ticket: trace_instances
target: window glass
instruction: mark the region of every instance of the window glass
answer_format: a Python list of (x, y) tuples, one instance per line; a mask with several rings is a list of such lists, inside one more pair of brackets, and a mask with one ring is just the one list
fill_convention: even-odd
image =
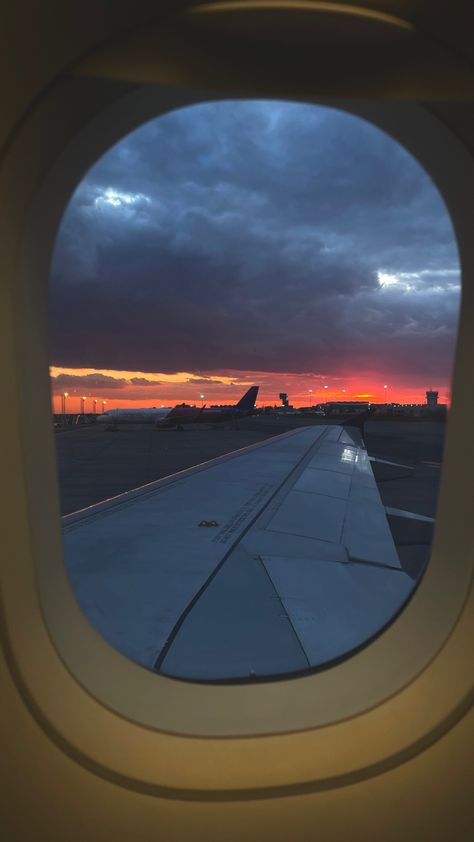
[(118, 650), (147, 668), (187, 680), (253, 681), (327, 667), (363, 646), (392, 621), (412, 594), (430, 558), (460, 298), (459, 262), (450, 217), (432, 181), (410, 154), (386, 134), (365, 121), (338, 110), (290, 102), (243, 100), (202, 103), (161, 116), (126, 136), (95, 164), (73, 194), (59, 230), (50, 276), (50, 365), (66, 563), (76, 598), (91, 622)]

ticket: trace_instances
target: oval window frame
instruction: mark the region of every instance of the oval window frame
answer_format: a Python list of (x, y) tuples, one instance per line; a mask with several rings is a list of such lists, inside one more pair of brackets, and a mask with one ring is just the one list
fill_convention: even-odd
[[(169, 109), (225, 96), (149, 87), (123, 95), (114, 84), (91, 120), (78, 112), (71, 131), (73, 95), (68, 102), (68, 83), (61, 92), (64, 121), (63, 151), (47, 150), (51, 160), (39, 163), (39, 180), (31, 191), (33, 200), (16, 280), (15, 318), (21, 432), (29, 530), (17, 554), (18, 565), (5, 573), (5, 633), (12, 672), (25, 700), (45, 729), (69, 754), (104, 776), (141, 790), (174, 797), (255, 797), (325, 788), (360, 779), (397, 764), (426, 747), (463, 715), (469, 698), (468, 615), (465, 604), (472, 577), (472, 561), (465, 547), (474, 545), (473, 503), (458, 507), (471, 481), (461, 443), (468, 430), (466, 415), (473, 403), (460, 375), (474, 349), (468, 326), (474, 286), (465, 280), (474, 262), (466, 215), (474, 178), (472, 158), (453, 134), (425, 108), (414, 104), (317, 102), (342, 109), (375, 123), (414, 154), (436, 184), (450, 212), (458, 243), (463, 279), (462, 301), (453, 383), (453, 406), (448, 427), (437, 526), (431, 560), (421, 583), (407, 607), (387, 631), (361, 652), (324, 672), (268, 684), (222, 687), (185, 684), (146, 672), (117, 653), (96, 634), (78, 608), (68, 582), (62, 551), (53, 440), (50, 418), (46, 314), (47, 279), (52, 245), (66, 202), (85, 170), (113, 143), (136, 126)], [(51, 93), (46, 108), (29, 116), (20, 133), (28, 143), (57, 105)], [(11, 150), (11, 180), (21, 176), (21, 136)], [(33, 401), (38, 411), (35, 419), (28, 410)]]

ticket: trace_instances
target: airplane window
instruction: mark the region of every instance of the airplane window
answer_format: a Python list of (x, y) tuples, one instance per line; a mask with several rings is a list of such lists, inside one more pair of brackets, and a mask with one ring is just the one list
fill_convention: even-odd
[(49, 322), (53, 422), (55, 426), (66, 567), (76, 598), (92, 625), (120, 652), (149, 669), (183, 680), (223, 682), (267, 680), (329, 667), (370, 641), (397, 617), (418, 584), (429, 559), (434, 527), (460, 297), (460, 274), (456, 244), (448, 212), (433, 182), (412, 156), (388, 135), (360, 118), (332, 108), (281, 101), (238, 100), (201, 103), (160, 116), (123, 138), (91, 168), (73, 194), (59, 229), (50, 275)]

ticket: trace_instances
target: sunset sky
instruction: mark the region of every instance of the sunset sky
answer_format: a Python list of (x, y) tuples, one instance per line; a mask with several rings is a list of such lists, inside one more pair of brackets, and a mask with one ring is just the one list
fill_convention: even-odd
[(411, 156), (386, 135), (364, 121), (333, 109), (274, 101), (230, 101), (192, 106), (150, 121), (117, 144), (89, 171), (71, 199), (58, 235), (51, 272), (50, 313), (50, 355), (53, 396), (68, 391), (68, 409), (79, 412), (81, 395), (87, 396), (86, 410), (92, 411), (92, 397), (109, 407), (173, 405), (177, 403), (234, 403), (251, 384), (260, 385), (259, 404), (278, 404), (278, 392), (285, 391), (295, 406), (335, 399), (423, 402), (426, 388), (440, 389), (440, 400), (448, 400), (460, 293), (458, 257), (449, 216), (432, 182)]

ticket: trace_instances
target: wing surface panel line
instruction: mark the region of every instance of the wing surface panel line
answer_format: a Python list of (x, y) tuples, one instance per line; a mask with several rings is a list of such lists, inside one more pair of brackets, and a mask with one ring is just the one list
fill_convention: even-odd
[[(260, 528), (268, 529), (268, 525), (280, 508), (290, 490), (295, 486), (301, 475), (306, 468), (310, 470), (312, 466), (310, 464), (325, 444), (337, 444), (334, 440), (334, 430), (340, 425), (327, 425), (323, 433), (312, 445), (293, 470), (268, 502), (266, 506), (262, 507)], [(314, 467), (320, 470), (325, 470), (329, 473), (337, 473), (337, 469), (325, 467), (319, 464)], [(359, 450), (359, 446), (354, 444), (353, 448)], [(330, 496), (321, 494), (320, 496)], [(331, 499), (338, 499), (334, 497)]]
[(288, 622), (291, 627), (298, 642), (309, 667), (311, 667), (311, 664), (302, 642), (292, 621), (291, 617), (288, 613), (284, 605), (282, 598), (277, 589), (261, 556), (259, 554), (258, 559), (274, 591)]
[(159, 671), (178, 633), (186, 618), (190, 613), (211, 582), (216, 576), (242, 539), (250, 530), (280, 492), (290, 481), (298, 471), (301, 465), (306, 463), (324, 439), (327, 428), (324, 432), (316, 441), (311, 443), (289, 473), (275, 490), (269, 499), (262, 505), (253, 518), (236, 538), (223, 557), (184, 609), (172, 629), (165, 643), (159, 652), (154, 664), (154, 670)]

